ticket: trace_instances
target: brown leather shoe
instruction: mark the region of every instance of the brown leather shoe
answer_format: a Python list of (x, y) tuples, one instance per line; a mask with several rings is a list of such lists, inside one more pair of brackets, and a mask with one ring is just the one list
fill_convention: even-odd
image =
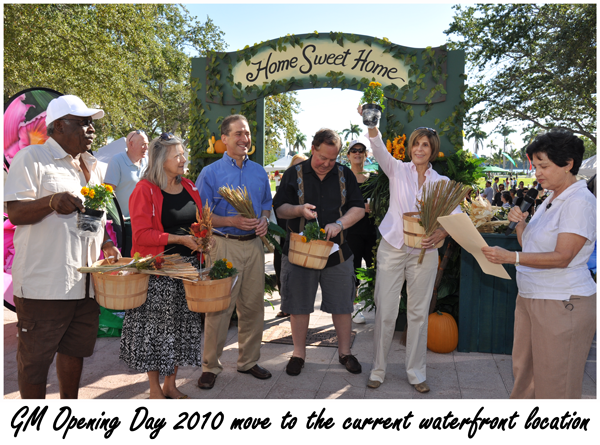
[(423, 382), (416, 384), (413, 385), (416, 390), (421, 393), (426, 393), (430, 391), (430, 389), (426, 381), (423, 381)]
[(346, 367), (349, 372), (355, 374), (359, 374), (362, 372), (362, 368), (356, 357), (351, 354), (346, 355), (339, 355), (339, 362)]
[(242, 370), (238, 370), (238, 372), (248, 374), (250, 374), (256, 378), (261, 379), (266, 379), (271, 378), (272, 375), (269, 371), (257, 364), (251, 368), (247, 370), (243, 371)]
[(198, 385), (200, 389), (212, 389), (214, 386), (217, 376), (216, 374), (209, 372), (203, 372), (198, 381)]

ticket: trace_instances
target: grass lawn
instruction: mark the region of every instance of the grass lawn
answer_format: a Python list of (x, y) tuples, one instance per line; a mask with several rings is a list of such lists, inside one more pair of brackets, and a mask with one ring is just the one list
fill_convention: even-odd
[[(530, 188), (534, 180), (536, 180), (535, 175), (531, 177), (521, 176), (519, 175), (517, 184), (522, 181), (524, 182), (525, 187)], [(485, 187), (486, 178), (481, 178), (477, 181), (477, 185), (482, 188), (486, 188)], [(502, 176), (498, 175), (497, 177), (499, 178), (499, 183), (503, 183), (505, 179), (506, 179), (510, 176), (506, 175)], [(495, 175), (492, 179), (492, 182), (494, 177), (496, 177)]]
[(271, 191), (276, 191), (276, 184), (275, 180), (271, 180), (270, 183)]

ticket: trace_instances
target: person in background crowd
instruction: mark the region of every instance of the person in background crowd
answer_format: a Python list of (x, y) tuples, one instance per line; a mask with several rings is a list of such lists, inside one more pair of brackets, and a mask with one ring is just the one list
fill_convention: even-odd
[(524, 183), (524, 181), (520, 181), (519, 184), (519, 190), (523, 190), (525, 188)]
[(510, 192), (505, 191), (501, 193), (501, 197), (502, 207), (505, 208), (510, 209), (512, 206), (512, 200), (513, 200), (512, 196)]
[(514, 206), (508, 215), (510, 221), (518, 223), (516, 227), (517, 237), (523, 252), (512, 252), (499, 247), (485, 247), (481, 250), (489, 261), (496, 264), (516, 264), (518, 295), (516, 302), (514, 331), (513, 360), (514, 385), (510, 398), (571, 399), (581, 398), (584, 369), (596, 329), (596, 284), (588, 271), (587, 262), (594, 249), (596, 238), (596, 199), (587, 189), (585, 181), (576, 178), (584, 153), (584, 142), (566, 130), (552, 130), (537, 137), (527, 148), (527, 153), (536, 170), (536, 177), (540, 184), (552, 192), (528, 223), (524, 222), (529, 214)]
[(494, 197), (494, 191), (492, 187), (491, 188), (491, 183), (490, 181), (486, 181), (486, 186), (482, 194), (483, 197), (487, 199), (490, 203), (490, 205), (493, 201)]
[[(187, 395), (180, 392), (176, 385), (178, 366), (200, 366), (202, 358), (201, 315), (188, 309), (183, 282), (179, 279), (152, 275), (149, 280), (147, 298), (141, 306), (127, 311), (124, 320), (120, 348), (120, 357), (129, 367), (148, 374), (150, 389), (150, 399), (188, 399)], [(196, 211), (202, 213), (202, 203), (197, 190), (191, 181), (182, 177), (186, 160), (182, 141), (170, 133), (164, 133), (150, 143), (148, 166), (130, 197), (129, 204), (133, 235), (132, 251), (139, 253), (143, 256), (159, 254), (168, 250), (168, 254), (179, 254), (199, 269), (200, 265), (194, 252), (197, 246), (193, 236), (188, 234), (188, 230), (196, 220)], [(159, 376), (164, 376), (164, 385), (160, 386)]]
[(47, 141), (41, 145), (31, 145), (18, 152), (12, 162), (5, 187), (4, 196), (10, 221), (17, 226), (14, 237), (15, 254), (12, 267), (14, 300), (18, 321), (17, 365), (19, 390), (22, 399), (45, 399), (48, 370), (56, 354), (56, 368), (61, 399), (77, 399), (84, 358), (93, 355), (99, 323), (99, 305), (95, 300), (89, 274), (81, 274), (77, 268), (91, 265), (98, 259), (102, 249), (107, 258), (118, 258), (119, 252), (105, 231), (101, 229), (94, 237), (79, 237), (77, 230), (77, 212), (84, 212), (82, 188), (87, 185), (99, 185), (103, 183), (102, 173), (95, 158), (89, 152), (95, 137), (94, 120), (104, 117), (104, 110), (88, 108), (80, 98), (72, 95), (64, 95), (52, 100), (46, 110)]
[[(367, 184), (370, 174), (364, 171), (364, 164), (367, 157), (367, 148), (368, 140), (364, 137), (360, 137), (350, 142), (347, 156), (353, 173), (354, 173), (360, 188), (362, 194), (365, 207), (365, 216), (354, 225), (348, 229), (347, 241), (354, 255), (354, 269), (361, 268), (364, 258), (367, 268), (373, 265), (373, 249), (377, 240), (377, 230), (373, 218), (369, 217), (370, 207), (368, 200), (365, 196), (373, 188)], [(360, 309), (356, 304), (352, 319), (354, 323), (365, 323), (365, 318), (362, 312), (356, 312)], [(356, 288), (360, 284), (358, 279), (355, 278)]]
[[(278, 289), (281, 297), (281, 288), (282, 288), (280, 279), (281, 271), (281, 264), (282, 254), (275, 250), (274, 253), (274, 266), (276, 274), (277, 284)], [(288, 169), (308, 159), (305, 155), (301, 154), (297, 154), (293, 156)], [(282, 229), (287, 230), (287, 220), (281, 220), (276, 217), (277, 223)], [(280, 310), (275, 316), (279, 318), (284, 318), (291, 315)]]
[(148, 149), (148, 139), (146, 133), (142, 130), (136, 130), (129, 133), (126, 138), (127, 151), (114, 155), (111, 159), (108, 164), (106, 175), (106, 183), (112, 186), (114, 190), (122, 212), (124, 220), (122, 255), (126, 257), (131, 257), (132, 234), (131, 227), (129, 207), (129, 202), (130, 196), (141, 177), (148, 163), (146, 156)]
[(495, 196), (497, 192), (498, 194), (499, 178), (497, 177), (495, 177), (493, 182), (492, 187), (494, 193), (494, 197)]
[[(306, 339), (311, 314), (314, 310), (316, 293), (320, 285), (322, 293), (321, 311), (331, 313), (338, 341), (339, 362), (351, 373), (357, 374), (362, 372), (361, 365), (351, 351), (351, 316), (355, 292), (353, 253), (347, 242), (346, 230), (364, 217), (364, 203), (357, 181), (351, 170), (336, 162), (341, 146), (341, 139), (335, 131), (321, 128), (315, 135), (312, 142), (312, 154), (310, 158), (284, 173), (281, 186), (274, 199), (274, 208), (279, 218), (288, 220), (288, 232), (282, 258), (282, 310), (291, 314), (290, 318), (294, 351), (286, 367), (286, 374), (293, 376), (298, 376), (304, 366), (306, 355)], [(291, 263), (288, 259), (291, 232), (304, 232), (305, 223), (316, 219), (327, 240), (337, 243), (340, 250), (330, 255), (323, 270), (305, 268)]]
[(501, 196), (504, 191), (504, 184), (499, 184), (498, 191), (499, 189), (498, 193), (495, 194), (492, 203), (493, 206), (500, 206), (502, 205)]
[[(206, 314), (203, 365), (203, 372), (197, 383), (200, 388), (208, 390), (214, 387), (217, 377), (224, 369), (220, 361), (226, 340), (232, 313), (235, 308), (238, 316), (238, 335), (239, 353), (237, 363), (237, 372), (249, 374), (258, 379), (269, 379), (272, 373), (258, 364), (264, 324), (264, 288), (265, 284), (263, 243), (259, 237), (267, 234), (272, 201), (270, 186), (267, 174), (262, 166), (249, 159), (248, 152), (252, 145), (248, 120), (243, 115), (230, 115), (223, 120), (221, 126), (221, 138), (227, 149), (221, 159), (203, 168), (196, 182), (201, 198), (213, 208), (213, 227), (218, 229), (215, 248), (211, 253), (212, 259), (227, 258), (238, 271), (237, 281), (231, 292), (231, 302), (228, 310)], [(253, 219), (242, 217), (218, 192), (220, 186), (245, 187), (252, 202), (254, 211), (258, 217)]]

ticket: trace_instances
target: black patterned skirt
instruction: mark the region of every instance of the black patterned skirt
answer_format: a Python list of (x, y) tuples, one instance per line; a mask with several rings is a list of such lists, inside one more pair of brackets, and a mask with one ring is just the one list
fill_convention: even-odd
[[(183, 281), (161, 276), (151, 276), (149, 280), (148, 296), (146, 302), (139, 307), (127, 311), (124, 319), (119, 356), (129, 367), (141, 372), (158, 371), (161, 376), (172, 375), (176, 366), (202, 366), (202, 330), (200, 313), (190, 312), (187, 306)], [(194, 257), (193, 266), (198, 267), (198, 263)]]

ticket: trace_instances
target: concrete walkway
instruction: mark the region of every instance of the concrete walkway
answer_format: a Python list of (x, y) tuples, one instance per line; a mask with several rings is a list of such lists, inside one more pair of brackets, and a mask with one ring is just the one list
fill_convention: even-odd
[[(201, 374), (201, 368), (181, 367), (178, 373), (178, 387), (191, 398), (206, 399), (335, 399), (340, 398), (363, 399), (508, 399), (513, 383), (511, 355), (454, 352), (446, 354), (427, 353), (427, 381), (431, 389), (431, 393), (419, 394), (408, 384), (404, 368), (405, 348), (399, 343), (400, 332), (396, 333), (390, 353), (386, 381), (376, 390), (366, 387), (373, 356), (374, 313), (366, 313), (367, 324), (353, 324), (353, 329), (357, 332), (352, 349), (362, 366), (363, 372), (358, 375), (349, 374), (338, 361), (337, 349), (330, 347), (308, 347), (306, 364), (300, 375), (295, 377), (288, 376), (284, 369), (291, 355), (293, 346), (284, 344), (262, 343), (260, 364), (271, 371), (273, 377), (267, 380), (258, 380), (249, 375), (236, 372), (237, 348), (237, 326), (230, 327), (227, 342), (222, 358), (224, 368), (212, 390), (200, 390), (196, 383)], [(118, 359), (120, 338), (98, 338), (93, 357), (85, 360), (79, 397), (83, 399), (144, 399), (149, 397), (148, 377), (130, 369)], [(4, 399), (19, 399), (16, 362), (16, 314), (4, 308)], [(585, 370), (582, 398), (596, 399), (596, 340), (594, 340)], [(279, 310), (279, 295), (275, 293), (270, 300), (275, 309), (265, 302), (265, 329), (280, 323), (289, 323), (289, 319), (281, 319), (274, 317)], [(311, 327), (333, 327), (331, 316), (320, 311), (320, 295), (317, 295), (317, 309), (311, 317)], [(48, 378), (47, 398), (54, 399), (59, 398), (56, 370), (53, 363)], [(267, 273), (273, 273), (272, 262), (266, 264)], [(269, 261), (272, 255), (266, 255)]]

